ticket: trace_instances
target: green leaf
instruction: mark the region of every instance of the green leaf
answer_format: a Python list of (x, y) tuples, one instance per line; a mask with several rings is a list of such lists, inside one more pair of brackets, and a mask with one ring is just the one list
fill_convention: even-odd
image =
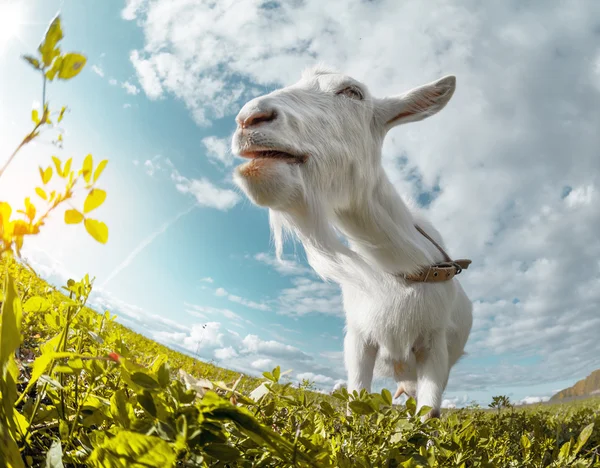
[(86, 57), (78, 53), (66, 53), (62, 58), (62, 62), (61, 67), (58, 73), (58, 78), (63, 80), (67, 80), (72, 78), (78, 75), (81, 71), (85, 65), (87, 61)]
[(566, 442), (562, 445), (560, 450), (559, 453), (558, 460), (565, 460), (569, 457), (571, 448), (571, 440), (567, 442)]
[(118, 389), (113, 395), (110, 400), (110, 412), (114, 420), (120, 424), (123, 428), (128, 429), (130, 428), (132, 422), (136, 420), (135, 414), (132, 405), (126, 397), (123, 389)]
[(59, 425), (59, 431), (60, 437), (64, 440), (68, 439), (69, 431), (69, 427), (66, 421), (62, 420), (60, 420)]
[(63, 175), (62, 170), (61, 168), (62, 164), (61, 160), (57, 157), (56, 156), (52, 156), (52, 159), (55, 165), (56, 171), (58, 175), (62, 177)]
[(95, 220), (87, 218), (85, 221), (85, 227), (88, 233), (96, 240), (101, 243), (105, 244), (108, 240), (108, 228), (105, 223)]
[(207, 393), (201, 402), (208, 408), (204, 411), (204, 417), (219, 421), (232, 421), (248, 436), (255, 442), (261, 445), (267, 445), (285, 460), (293, 456), (299, 461), (311, 462), (310, 458), (301, 450), (296, 450), (293, 444), (269, 428), (260, 424), (252, 415), (249, 411), (244, 408), (235, 407), (214, 393)]
[(96, 168), (93, 178), (93, 182), (96, 182), (97, 180), (104, 170), (108, 162), (108, 160), (102, 160), (98, 165)]
[(150, 390), (154, 390), (160, 387), (158, 383), (154, 378), (149, 375), (142, 372), (134, 372), (131, 376), (131, 380), (137, 385), (145, 389)]
[(24, 468), (25, 466), (23, 460), (19, 451), (19, 447), (13, 437), (10, 433), (7, 426), (3, 424), (0, 424), (0, 453), (2, 457), (1, 462), (2, 460), (3, 465), (12, 468)]
[(421, 417), (427, 414), (432, 408), (433, 407), (425, 405), (421, 407), (416, 415), (417, 417)]
[(28, 55), (26, 55), (22, 56), (22, 58), (32, 65), (35, 69), (39, 69), (41, 64), (40, 65), (40, 61), (36, 58), (32, 56)]
[(61, 69), (63, 64), (64, 57), (62, 56), (57, 56), (52, 64), (52, 66), (45, 74), (46, 78), (51, 81), (54, 79)]
[(7, 269), (5, 276), (5, 287), (4, 285), (5, 297), (2, 306), (0, 318), (0, 376), (9, 359), (13, 358), (15, 352), (21, 344), (22, 338), (21, 332), (22, 310), (22, 305), (11, 275)]
[(88, 333), (92, 339), (98, 343), (99, 344), (104, 344), (104, 341), (102, 337), (95, 332), (90, 330), (89, 329)]
[(123, 430), (118, 432), (116, 436), (111, 438), (107, 437), (96, 446), (90, 457), (86, 460), (86, 464), (92, 467), (103, 468), (114, 468), (118, 467), (129, 468), (142, 468), (155, 467), (168, 468), (173, 466), (176, 460), (176, 456), (168, 443), (157, 437), (144, 435), (133, 432)]
[(62, 32), (61, 25), (60, 16), (56, 15), (50, 24), (45, 34), (44, 39), (37, 49), (41, 53), (43, 62), (46, 67), (50, 65), (55, 57), (60, 54), (60, 50), (56, 47), (59, 41), (64, 37)]
[(83, 163), (82, 168), (79, 173), (82, 174), (86, 183), (89, 183), (92, 175), (93, 165), (93, 156), (89, 153), (85, 158)]
[(409, 414), (409, 415), (414, 416), (416, 412), (416, 402), (414, 398), (410, 397), (406, 400), (405, 405), (407, 410)]
[(58, 373), (69, 374), (73, 374), (75, 373), (73, 369), (70, 366), (66, 365), (55, 365), (53, 369), (53, 372)]
[(69, 158), (65, 164), (63, 170), (63, 176), (66, 177), (70, 174), (72, 161), (72, 158)]
[(101, 189), (93, 188), (88, 194), (84, 203), (84, 213), (87, 213), (102, 205), (106, 198), (106, 191)]
[(67, 107), (65, 106), (64, 105), (61, 109), (61, 110), (57, 119), (57, 121), (59, 124), (62, 120)]
[(41, 188), (40, 187), (36, 187), (35, 191), (42, 199), (47, 200), (47, 196), (45, 191)]
[(526, 451), (531, 447), (531, 442), (529, 438), (528, 438), (526, 434), (522, 434), (520, 442), (523, 449)]
[(594, 423), (591, 423), (585, 427), (581, 432), (578, 437), (577, 443), (574, 450), (574, 456), (575, 454), (576, 456), (586, 443), (592, 434), (594, 426)]
[(383, 390), (382, 388), (381, 394), (384, 401), (388, 406), (391, 406), (393, 402), (392, 396), (390, 391), (388, 389), (384, 388)]
[(277, 366), (274, 370), (273, 368), (272, 374), (275, 382), (278, 382), (280, 377), (281, 372), (280, 367), (281, 366)]
[(320, 404), (321, 412), (325, 415), (329, 417), (333, 417), (335, 414), (335, 412), (331, 404), (326, 401), (321, 401)]
[(236, 448), (230, 445), (222, 443), (213, 443), (206, 445), (203, 449), (208, 455), (222, 462), (231, 462), (236, 460), (241, 457), (241, 452)]
[(74, 209), (70, 209), (65, 211), (65, 215), (64, 219), (66, 224), (77, 224), (82, 222), (84, 218), (83, 214), (78, 211), (79, 210)]
[(355, 413), (363, 415), (368, 415), (373, 413), (374, 409), (367, 403), (363, 401), (358, 400), (354, 400), (349, 402), (349, 406), (351, 410)]
[(45, 312), (51, 307), (51, 303), (46, 299), (40, 296), (32, 296), (25, 302), (23, 306), (23, 310), (28, 313), (34, 313)]
[(73, 353), (67, 352), (45, 352), (36, 358), (34, 362), (32, 367), (31, 376), (26, 388), (25, 388), (24, 392), (26, 395), (40, 377), (46, 373), (52, 362), (56, 359), (75, 356)]
[(157, 376), (159, 385), (164, 388), (168, 386), (170, 382), (170, 369), (168, 363), (164, 362), (160, 365), (160, 366), (157, 372)]
[(40, 175), (42, 180), (43, 184), (47, 184), (51, 179), (53, 171), (51, 166), (50, 166), (44, 170), (40, 167), (39, 168)]
[(59, 390), (63, 390), (64, 388), (57, 380), (53, 379), (46, 374), (44, 374), (39, 377), (39, 381), (46, 384), (50, 385), (55, 388)]

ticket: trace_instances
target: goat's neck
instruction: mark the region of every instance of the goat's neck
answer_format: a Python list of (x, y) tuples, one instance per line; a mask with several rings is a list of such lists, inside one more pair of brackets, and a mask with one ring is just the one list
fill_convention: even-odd
[(354, 199), (348, 208), (337, 211), (337, 227), (348, 237), (351, 247), (373, 266), (390, 273), (402, 273), (409, 274), (415, 272), (424, 266), (432, 263), (437, 256), (432, 250), (431, 245), (415, 228), (412, 214), (382, 170), (378, 183), (374, 185), (372, 192), (364, 197)]

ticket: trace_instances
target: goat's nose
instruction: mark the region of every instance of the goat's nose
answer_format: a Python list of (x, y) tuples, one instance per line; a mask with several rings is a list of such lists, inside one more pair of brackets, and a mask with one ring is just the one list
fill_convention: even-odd
[(256, 110), (246, 115), (239, 115), (237, 120), (239, 125), (243, 128), (247, 128), (252, 127), (265, 122), (270, 122), (276, 119), (277, 115), (276, 111), (273, 109), (268, 109), (266, 110)]

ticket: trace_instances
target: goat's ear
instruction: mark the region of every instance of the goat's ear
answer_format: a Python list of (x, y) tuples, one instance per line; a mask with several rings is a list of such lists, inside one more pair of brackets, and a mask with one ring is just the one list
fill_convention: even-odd
[(445, 107), (453, 95), (456, 87), (456, 79), (454, 75), (449, 75), (432, 82), (413, 89), (401, 95), (389, 97), (379, 100), (377, 111), (386, 131), (400, 124), (422, 120), (435, 114)]

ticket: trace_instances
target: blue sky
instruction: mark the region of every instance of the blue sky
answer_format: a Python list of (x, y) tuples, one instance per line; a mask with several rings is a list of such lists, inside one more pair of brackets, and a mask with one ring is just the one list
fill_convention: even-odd
[(31, 163), (48, 165), (52, 153), (81, 162), (87, 153), (109, 161), (102, 183), (109, 196), (97, 214), (111, 229), (108, 245), (96, 244), (80, 227), (63, 226), (60, 214), (47, 225), (44, 235), (29, 244), (26, 255), (45, 277), (57, 283), (88, 272), (97, 278), (93, 304), (118, 314), (122, 322), (153, 338), (224, 366), (258, 374), (279, 364), (295, 378), (309, 377), (327, 390), (345, 377), (342, 362), (343, 314), (337, 286), (321, 282), (307, 266), (301, 246), (287, 245), (285, 265), (275, 263), (269, 235), (267, 212), (246, 200), (230, 181), (236, 161), (228, 149), (236, 112), (247, 99), (298, 80), (300, 70), (321, 60), (364, 81), (376, 95), (395, 94), (452, 72), (458, 76), (458, 92), (440, 116), (393, 131), (384, 144), (384, 165), (401, 195), (417, 200), (444, 235), (452, 253), (475, 260), (460, 280), (475, 303), (475, 321), (466, 356), (452, 371), (445, 404), (488, 403), (493, 395), (508, 394), (515, 400), (547, 397), (600, 367), (596, 337), (599, 331), (600, 255), (598, 202), (600, 70), (598, 3), (583, 0), (564, 12), (557, 2), (549, 6), (483, 5), (476, 2), (434, 2), (438, 7), (425, 9), (418, 2), (307, 2), (292, 4), (245, 0), (238, 2), (166, 1), (88, 2), (18, 1), (19, 16), (0, 38), (0, 155), (8, 155), (28, 129), (31, 109), (41, 98), (41, 81), (18, 56), (34, 51), (49, 21), (60, 8), (65, 36), (62, 49), (82, 51), (88, 58), (87, 68), (74, 80), (49, 86), (50, 103), (57, 108), (66, 103), (72, 109), (65, 119), (65, 146), (61, 152), (42, 142), (25, 149), (2, 180), (0, 196), (13, 202), (31, 193), (38, 179)]

